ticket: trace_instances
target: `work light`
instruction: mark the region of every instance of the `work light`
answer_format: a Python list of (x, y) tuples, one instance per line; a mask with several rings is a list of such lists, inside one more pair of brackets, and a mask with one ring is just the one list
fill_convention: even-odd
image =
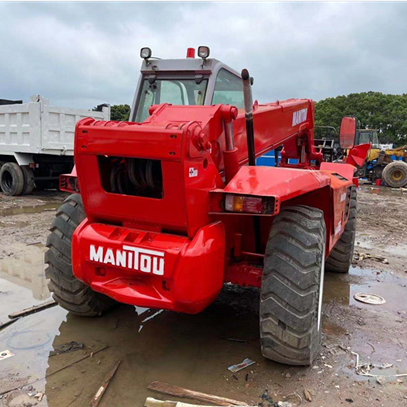
[(146, 47), (142, 48), (141, 49), (140, 54), (141, 58), (146, 59), (150, 58), (152, 54), (152, 52), (150, 48)]
[(209, 47), (205, 46), (199, 46), (198, 49), (198, 56), (203, 59), (207, 59), (208, 58), (210, 54), (210, 50)]

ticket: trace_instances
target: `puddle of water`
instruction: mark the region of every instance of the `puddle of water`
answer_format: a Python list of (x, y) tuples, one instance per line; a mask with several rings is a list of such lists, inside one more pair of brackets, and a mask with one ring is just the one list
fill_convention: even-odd
[(9, 246), (13, 252), (13, 256), (7, 257), (0, 259), (0, 299), (1, 303), (0, 314), (0, 321), (6, 322), (8, 314), (14, 311), (31, 306), (50, 298), (50, 293), (47, 287), (47, 282), (45, 276), (44, 253), (46, 249), (42, 244), (26, 246), (27, 245), (17, 243)]
[(0, 216), (11, 216), (25, 214), (31, 214), (40, 213), (46, 211), (56, 211), (63, 202), (58, 201), (53, 202), (49, 202), (45, 204), (41, 205), (31, 206), (24, 206), (5, 208), (0, 210)]
[[(352, 267), (350, 271), (349, 275), (337, 275), (330, 273), (326, 273), (325, 277), (326, 281), (324, 300), (325, 303), (335, 301), (342, 304), (355, 306), (361, 308), (372, 309), (372, 307), (378, 307), (382, 310), (397, 312), (403, 310), (401, 306), (407, 293), (407, 279), (395, 276), (392, 273), (356, 267)], [(360, 292), (378, 294), (386, 299), (386, 303), (379, 306), (365, 304), (354, 299), (354, 295)]]
[(407, 244), (400, 244), (396, 246), (391, 246), (386, 248), (385, 251), (392, 254), (404, 257), (407, 257)]
[[(244, 290), (239, 292), (230, 289), (220, 299), (199, 315), (189, 315), (163, 311), (139, 309), (121, 305), (101, 318), (81, 318), (67, 313), (58, 307), (21, 319), (0, 334), (0, 348), (12, 351), (16, 356), (2, 362), (0, 366), (0, 394), (14, 383), (6, 378), (25, 378), (27, 384), (46, 375), (51, 376), (33, 385), (36, 391), (45, 391), (48, 406), (81, 406), (87, 405), (107, 374), (118, 360), (123, 361), (103, 400), (104, 404), (117, 406), (142, 405), (147, 397), (152, 395), (147, 386), (155, 380), (173, 383), (181, 386), (237, 399), (247, 399), (250, 389), (254, 400), (258, 399), (258, 388), (248, 389), (245, 384), (261, 381), (265, 386), (272, 380), (274, 384), (285, 381), (282, 372), (287, 371), (287, 367), (265, 361), (261, 355), (258, 334), (258, 314), (252, 309), (258, 307), (258, 293)], [(50, 350), (72, 341), (80, 342), (96, 350), (105, 345), (110, 347), (57, 373), (51, 374), (86, 354), (86, 349), (63, 355), (49, 356)], [(259, 364), (235, 374), (237, 381), (226, 367), (240, 362), (248, 356)], [(230, 341), (226, 338), (245, 339), (247, 343)], [(248, 383), (245, 379), (247, 373), (250, 378)], [(267, 375), (261, 373), (266, 369)]]
[[(282, 374), (303, 375), (311, 374), (307, 368), (291, 368), (265, 360), (261, 354), (258, 327), (259, 294), (257, 290), (238, 289), (228, 286), (217, 301), (200, 314), (191, 315), (120, 305), (100, 318), (79, 318), (58, 307), (54, 307), (22, 319), (0, 332), (0, 350), (9, 349), (15, 356), (0, 362), (0, 392), (41, 379), (33, 384), (35, 390), (45, 392), (46, 397), (38, 406), (86, 406), (116, 362), (122, 362), (102, 401), (106, 405), (122, 406), (143, 405), (146, 397), (154, 395), (146, 388), (153, 381), (164, 381), (188, 388), (258, 404), (259, 388), (287, 394), (287, 381)], [(44, 247), (16, 245), (13, 257), (1, 260), (0, 291), (11, 292), (0, 299), (6, 314), (35, 304), (33, 297), (46, 299), (43, 257)], [(379, 274), (372, 270), (352, 268), (350, 275), (325, 274), (324, 302), (334, 301), (360, 308), (373, 307), (354, 301), (353, 294), (360, 291), (377, 293), (385, 297), (388, 302), (376, 310), (393, 312), (399, 308), (406, 295), (405, 280), (383, 272)], [(84, 343), (85, 349), (50, 357), (51, 351), (72, 341)], [(325, 319), (324, 334), (343, 340), (346, 330)], [(256, 364), (235, 374), (237, 381), (226, 367), (240, 362), (247, 357), (256, 360)], [(27, 391), (13, 393), (14, 400), (8, 400), (7, 406), (23, 405), (22, 399), (34, 404), (35, 400), (27, 398)], [(230, 341), (226, 338), (240, 339), (247, 342)], [(291, 381), (298, 388), (297, 378)], [(104, 345), (109, 347), (97, 353)], [(89, 358), (91, 350), (97, 352)]]
[[(374, 255), (374, 245), (371, 239), (368, 235), (359, 234), (357, 237), (357, 244), (356, 249), (360, 252), (369, 252), (369, 250), (372, 250)], [(382, 249), (385, 252), (389, 253), (389, 254), (403, 257), (407, 257), (407, 244), (398, 244), (394, 246), (387, 246)]]

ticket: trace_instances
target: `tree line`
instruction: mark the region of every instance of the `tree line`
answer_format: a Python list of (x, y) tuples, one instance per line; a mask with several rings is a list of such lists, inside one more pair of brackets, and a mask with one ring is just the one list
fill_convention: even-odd
[(378, 129), (379, 141), (384, 144), (388, 143), (392, 143), (398, 146), (407, 144), (407, 94), (398, 95), (386, 94), (379, 92), (363, 92), (361, 93), (353, 93), (346, 96), (338, 96), (334, 98), (327, 98), (316, 103), (315, 120), (315, 126), (333, 126), (338, 129), (340, 125), (342, 117), (347, 115), (356, 116), (358, 123), (358, 128), (365, 129)]
[[(332, 98), (326, 98), (316, 103), (315, 122), (315, 126), (332, 126), (339, 129), (342, 117), (348, 115), (356, 116), (358, 120), (358, 128), (369, 129), (378, 129), (380, 143), (392, 143), (396, 145), (402, 145), (407, 144), (407, 94), (398, 95), (384, 94), (380, 92), (363, 92), (361, 93), (353, 93), (346, 96), (339, 96)], [(111, 120), (124, 121), (129, 120), (130, 106), (126, 104), (111, 106)]]

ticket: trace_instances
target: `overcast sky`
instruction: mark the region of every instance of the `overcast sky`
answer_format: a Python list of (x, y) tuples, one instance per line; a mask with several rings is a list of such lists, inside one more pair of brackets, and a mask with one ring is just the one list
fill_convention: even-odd
[(237, 70), (247, 68), (255, 79), (254, 98), (261, 102), (303, 97), (319, 100), (328, 97), (370, 90), (398, 94), (407, 92), (407, 3), (160, 3), (0, 3), (0, 98), (28, 100), (29, 95), (40, 94), (50, 99), (52, 105), (88, 108), (103, 102), (112, 104), (131, 103), (137, 82), (140, 65), (139, 50), (142, 46), (150, 46), (154, 55), (163, 58), (184, 58), (187, 48), (208, 45), (211, 49), (211, 56), (221, 60)]

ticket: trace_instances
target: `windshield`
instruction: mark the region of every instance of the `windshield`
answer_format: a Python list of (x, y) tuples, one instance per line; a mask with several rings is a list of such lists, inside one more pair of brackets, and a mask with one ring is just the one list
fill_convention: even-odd
[(359, 144), (365, 144), (372, 143), (372, 146), (377, 148), (379, 145), (378, 135), (376, 130), (368, 130), (366, 131), (360, 131), (359, 134)]
[(138, 105), (135, 121), (138, 122), (143, 122), (149, 115), (149, 107), (152, 105), (156, 105), (162, 103), (170, 103), (174, 105), (204, 105), (205, 94), (208, 80), (204, 79), (197, 83), (195, 79), (157, 79), (151, 84), (148, 79), (144, 79)]

